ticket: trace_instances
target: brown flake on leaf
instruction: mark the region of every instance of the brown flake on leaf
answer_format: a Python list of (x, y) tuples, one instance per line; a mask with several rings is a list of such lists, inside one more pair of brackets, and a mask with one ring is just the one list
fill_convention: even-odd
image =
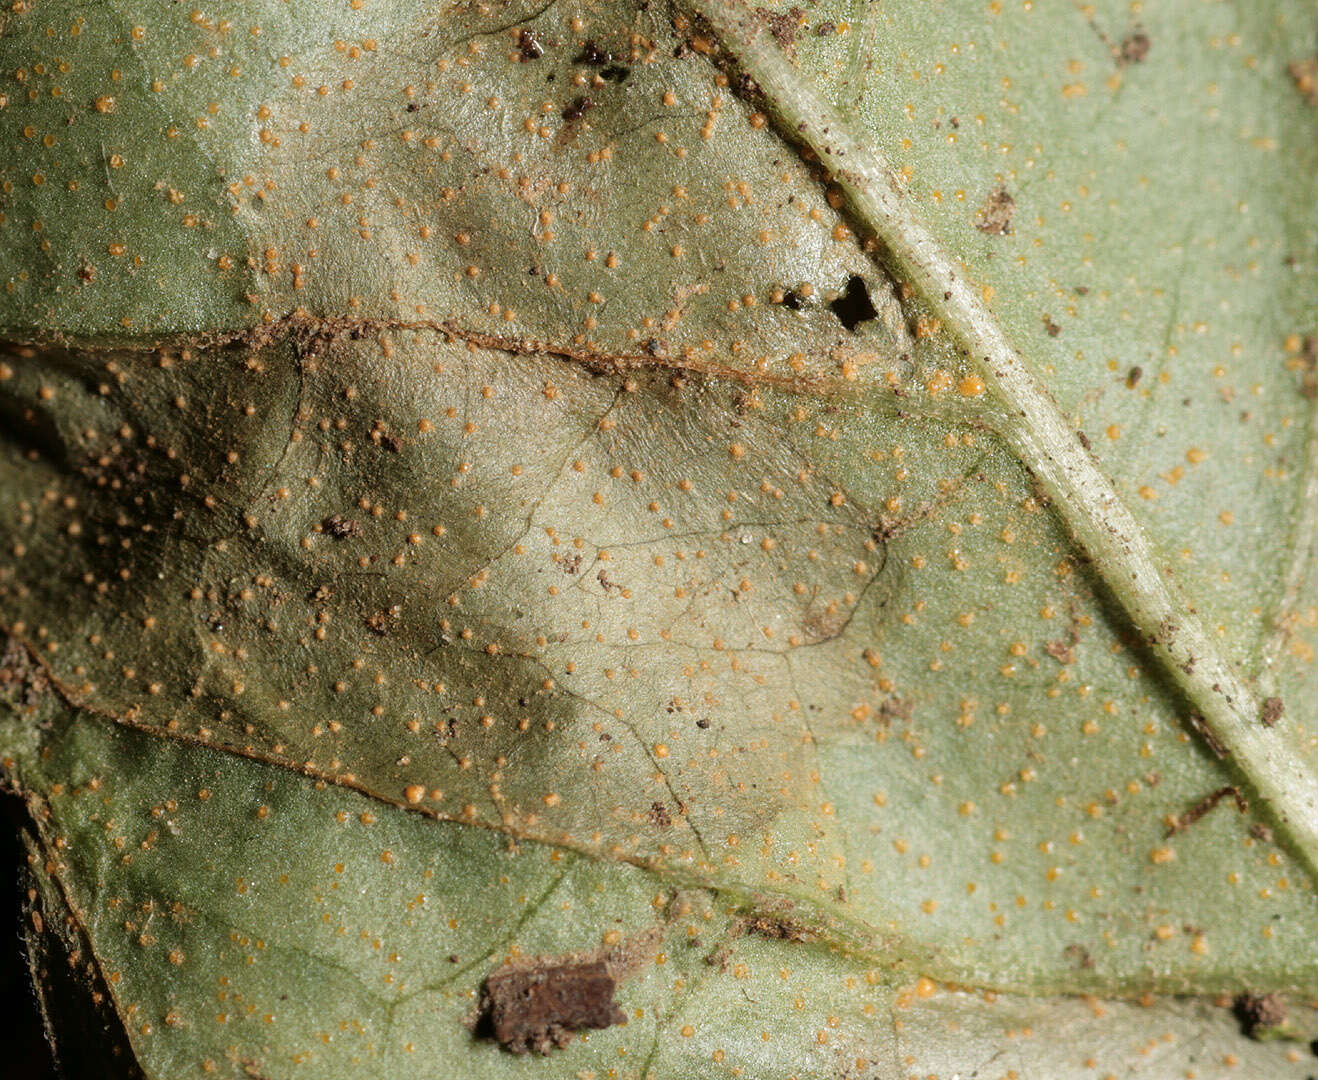
[(1266, 727), (1273, 727), (1284, 713), (1284, 704), (1280, 697), (1272, 696), (1263, 700), (1260, 711), (1260, 721)]
[(1016, 207), (1016, 201), (1003, 185), (997, 185), (987, 196), (983, 206), (977, 214), (976, 227), (981, 231), (991, 235), (1006, 235), (1011, 233), (1011, 223)]
[(1228, 755), (1228, 750), (1218, 737), (1207, 725), (1202, 716), (1196, 713), (1190, 713), (1187, 717), (1187, 722), (1195, 731), (1217, 758), (1222, 759)]
[(612, 54), (604, 49), (593, 40), (589, 39), (583, 43), (581, 51), (574, 59), (574, 63), (583, 64), (600, 67), (610, 64), (613, 60)]
[(356, 521), (337, 514), (326, 517), (320, 524), (324, 533), (336, 539), (344, 539), (357, 537), (361, 535), (361, 525)]
[(1212, 792), (1200, 799), (1186, 812), (1171, 819), (1165, 837), (1170, 837), (1188, 828), (1211, 811), (1227, 796), (1233, 797), (1241, 814), (1248, 813), (1248, 804), (1238, 789), (1232, 785), (1227, 785)]
[(741, 928), (744, 933), (774, 940), (797, 942), (808, 942), (816, 940), (818, 936), (817, 932), (805, 925), (785, 917), (777, 916), (754, 916), (744, 920), (741, 924)]
[[(492, 1039), (511, 1052), (522, 1054), (533, 1051), (544, 1054), (568, 1044), (577, 1031), (603, 1029), (626, 1021), (625, 1015), (613, 999), (618, 985), (655, 961), (666, 928), (661, 921), (599, 950), (556, 956), (521, 957), (489, 973), (481, 988), (478, 1009), (466, 1022), (476, 1036)], [(685, 908), (678, 893), (668, 907), (668, 920)]]
[(1258, 995), (1246, 993), (1236, 997), (1233, 1003), (1233, 1010), (1240, 1022), (1244, 1034), (1251, 1038), (1257, 1039), (1271, 1029), (1275, 1029), (1284, 1025), (1288, 1018), (1288, 1010), (1284, 1000), (1277, 994)]
[(531, 29), (520, 29), (517, 35), (517, 47), (519, 56), (523, 62), (535, 61), (544, 55), (544, 48)]
[(487, 976), (483, 987), (477, 1033), (489, 1037), (511, 1052), (522, 1054), (533, 1051), (544, 1054), (567, 1045), (578, 1030), (601, 1030), (625, 1022), (625, 1015), (613, 999), (617, 983), (606, 962), (597, 960), (521, 966), (506, 965)]
[(560, 114), (563, 120), (570, 124), (582, 118), (586, 112), (594, 107), (594, 101), (588, 96), (578, 96), (574, 100), (564, 107)]
[(763, 7), (757, 7), (756, 12), (780, 46), (786, 50), (791, 50), (801, 29), (804, 12), (798, 6), (794, 6), (782, 13)]
[(1294, 82), (1296, 87), (1309, 105), (1318, 105), (1318, 56), (1292, 62), (1288, 68), (1289, 73)]

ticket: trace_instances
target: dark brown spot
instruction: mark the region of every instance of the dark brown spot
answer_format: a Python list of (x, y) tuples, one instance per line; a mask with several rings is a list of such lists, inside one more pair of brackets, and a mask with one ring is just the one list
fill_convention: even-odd
[(1126, 377), (1126, 384), (1129, 389), (1134, 389), (1139, 383), (1143, 376), (1143, 368), (1137, 365), (1131, 368)]
[(651, 806), (647, 816), (651, 823), (661, 828), (666, 828), (670, 826), (672, 821), (671, 815), (662, 802), (654, 801)]
[(585, 113), (594, 107), (594, 102), (588, 97), (582, 96), (565, 106), (561, 113), (562, 119), (570, 123), (580, 119)]
[(544, 48), (535, 36), (533, 31), (526, 29), (521, 29), (517, 36), (518, 51), (523, 61), (535, 61), (544, 55)]
[(1061, 333), (1062, 327), (1053, 321), (1048, 313), (1044, 313), (1041, 317), (1045, 330), (1050, 337), (1057, 337)]
[(356, 521), (336, 514), (325, 518), (321, 523), (323, 531), (333, 538), (338, 539), (354, 538), (361, 535), (361, 525)]
[(1301, 378), (1299, 390), (1304, 396), (1311, 399), (1318, 398), (1318, 335), (1306, 335), (1302, 340), (1300, 353), (1287, 361), (1287, 369), (1299, 371)]
[(1258, 1039), (1271, 1029), (1279, 1028), (1287, 1022), (1288, 1011), (1284, 1000), (1277, 994), (1257, 995), (1246, 993), (1237, 996), (1233, 1003), (1233, 1010), (1241, 1025), (1243, 1033), (1250, 1038)]
[(1150, 38), (1141, 30), (1136, 30), (1127, 36), (1121, 43), (1119, 53), (1119, 59), (1122, 64), (1134, 64), (1143, 62), (1148, 56), (1151, 46)]
[(573, 63), (602, 67), (611, 63), (613, 58), (611, 54), (603, 49), (594, 40), (587, 40), (584, 44), (581, 51), (575, 59)]
[(617, 983), (603, 961), (579, 963), (570, 962), (529, 967), (504, 966), (489, 975), (484, 982), (477, 1034), (492, 1038), (509, 1051), (520, 1054), (533, 1051), (544, 1054), (568, 1044), (577, 1030), (602, 1029), (625, 1022), (624, 1014), (613, 999)]

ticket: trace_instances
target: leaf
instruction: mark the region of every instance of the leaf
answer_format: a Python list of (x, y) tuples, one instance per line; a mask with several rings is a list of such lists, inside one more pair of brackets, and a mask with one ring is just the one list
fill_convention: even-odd
[[(1260, 1075), (1305, 1075), (1306, 1054), (1244, 1040), (1224, 1007), (1166, 998), (1100, 1005), (1054, 996), (1316, 992), (1306, 813), (1286, 807), (1309, 774), (1313, 585), (1314, 114), (1289, 67), (1312, 45), (1313, 12), (1280, 2), (1250, 13), (1171, 4), (1136, 26), (1122, 10), (827, 6), (758, 15), (710, 0), (699, 16), (657, 7), (280, 5), (187, 12), (121, 3), (86, 11), (54, 1), (3, 15), (3, 222), (4, 444), (0, 754), (29, 815), (39, 955), (78, 955), (88, 1000), (108, 1000), (145, 1075), (465, 1074), (867, 1076), (993, 1068), (1221, 1070), (1229, 1054)], [(533, 1016), (528, 1045), (572, 1039), (534, 1062), (488, 1038), (481, 988), (506, 963), (584, 996), (572, 1015), (612, 1018), (608, 981), (628, 1023), (571, 1033)], [(46, 978), (49, 1017), (67, 1015), (65, 985)], [(1199, 733), (1194, 713), (1233, 749), (1222, 762)], [(963, 350), (991, 338), (990, 366)]]

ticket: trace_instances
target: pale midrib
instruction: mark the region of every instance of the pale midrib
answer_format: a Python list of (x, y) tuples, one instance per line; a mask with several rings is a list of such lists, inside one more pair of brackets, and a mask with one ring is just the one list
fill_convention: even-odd
[(1297, 745), (1293, 718), (1283, 715), (1271, 728), (1261, 723), (1261, 704), (1169, 579), (1158, 568), (1148, 538), (1046, 390), (1008, 340), (998, 322), (950, 254), (944, 251), (910, 208), (894, 170), (834, 106), (796, 70), (762, 24), (739, 0), (690, 0), (694, 9), (710, 23), (724, 46), (755, 81), (766, 102), (790, 136), (813, 151), (848, 198), (852, 214), (880, 243), (889, 270), (923, 294), (983, 379), (998, 408), (990, 422), (1047, 491), (1057, 512), (1142, 636), (1230, 756), (1231, 761), (1268, 807), (1318, 880), (1318, 779), (1290, 748)]

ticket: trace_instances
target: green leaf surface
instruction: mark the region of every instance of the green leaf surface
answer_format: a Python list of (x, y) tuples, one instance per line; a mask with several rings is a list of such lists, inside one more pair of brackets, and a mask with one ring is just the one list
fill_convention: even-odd
[[(1308, 1030), (1302, 997), (1318, 993), (1318, 933), (1300, 788), (1313, 769), (1315, 460), (1313, 410), (1318, 123), (1302, 77), (1318, 28), (1311, 5), (814, 4), (785, 11), (590, 4), (220, 4), (208, 9), (46, 0), (0, 14), (0, 416), (1, 758), (30, 815), (31, 952), (63, 1062), (76, 1075), (88, 1025), (130, 1049), (146, 1076), (900, 1076), (1016, 1069), (1020, 1076), (1308, 1075), (1308, 1051), (1245, 1039), (1229, 1010), (1195, 995), (1290, 993), (1294, 1031)], [(502, 964), (560, 972), (568, 961), (605, 967), (627, 1020), (530, 1057), (483, 1036), (481, 987)], [(973, 351), (998, 329), (1027, 380), (1015, 384)], [(1164, 584), (1175, 619), (1149, 620), (1140, 595)], [(1136, 546), (1101, 546), (1116, 513), (1129, 514)], [(1038, 387), (1038, 420), (1017, 418), (1013, 386)], [(932, 287), (925, 266), (946, 266), (967, 296)], [(1188, 661), (1171, 622), (1204, 630)], [(1240, 687), (1221, 705), (1206, 670)]]

